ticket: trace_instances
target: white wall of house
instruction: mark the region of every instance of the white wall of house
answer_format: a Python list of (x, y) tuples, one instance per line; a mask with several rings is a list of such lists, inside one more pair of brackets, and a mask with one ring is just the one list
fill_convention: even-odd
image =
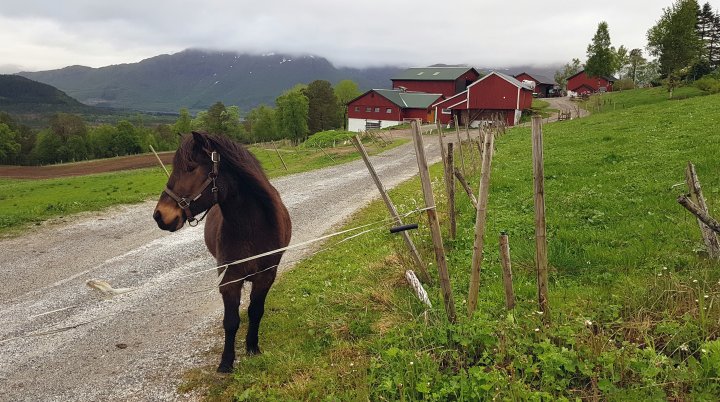
[(402, 124), (404, 122), (389, 120), (378, 120), (370, 119), (348, 118), (348, 131), (353, 132), (362, 132), (366, 131), (366, 122), (380, 122), (380, 127), (385, 128), (394, 126)]

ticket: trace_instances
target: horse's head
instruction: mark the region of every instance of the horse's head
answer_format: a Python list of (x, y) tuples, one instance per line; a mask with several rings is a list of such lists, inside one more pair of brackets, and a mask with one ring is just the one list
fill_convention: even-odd
[(217, 202), (218, 190), (216, 181), (218, 173), (219, 161), (219, 155), (213, 147), (206, 133), (193, 132), (191, 136), (184, 138), (174, 157), (172, 173), (154, 211), (153, 217), (161, 229), (173, 232), (183, 227), (185, 222), (189, 221), (191, 225), (198, 222), (194, 216), (208, 210)]

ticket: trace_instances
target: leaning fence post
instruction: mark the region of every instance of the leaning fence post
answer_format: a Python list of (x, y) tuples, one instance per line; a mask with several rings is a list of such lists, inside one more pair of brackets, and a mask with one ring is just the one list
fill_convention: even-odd
[(454, 170), (454, 174), (455, 176), (461, 184), (463, 188), (468, 196), (469, 197), (474, 209), (477, 209), (477, 201), (465, 178), (460, 171), (455, 168)]
[(476, 308), (479, 292), (479, 284), (481, 268), (483, 256), (484, 240), (487, 212), (487, 206), (489, 195), (491, 165), (494, 149), (494, 136), (490, 135), (485, 138), (480, 184), (479, 189), (478, 202), (476, 210), (476, 214), (475, 235), (473, 247), (473, 252), (471, 264), (471, 274), (468, 298), (468, 315), (472, 316)]
[(543, 320), (548, 323), (550, 319), (548, 292), (548, 267), (545, 204), (543, 143), (542, 124), (540, 116), (536, 115), (532, 117), (532, 144), (534, 187), (535, 227), (536, 257), (536, 261), (538, 296), (539, 307), (543, 315)]
[(280, 153), (276, 144), (275, 145), (275, 141), (272, 141), (272, 144), (278, 156), (281, 161), (283, 166), (286, 171), (288, 170), (287, 166), (284, 161)]
[(460, 130), (457, 115), (453, 115), (456, 132), (456, 135), (459, 149), (460, 151), (461, 165), (463, 174), (466, 174), (465, 163), (464, 153), (462, 144), (462, 140), (460, 136)]
[(429, 171), (425, 154), (423, 140), (416, 121), (412, 121), (412, 131), (423, 192), (431, 233), (437, 265), (440, 285), (446, 313), (450, 322), (456, 322), (456, 314), (445, 254), (439, 225), (431, 183)]
[[(357, 135), (352, 137), (353, 143), (360, 153), (365, 164), (390, 214), (398, 225), (402, 225), (403, 223), (399, 214), (395, 206), (387, 193), (374, 168), (362, 143)], [(423, 281), (429, 284), (430, 278), (427, 269), (418, 252), (407, 231), (403, 231), (402, 235), (409, 250), (414, 263), (422, 277)]]
[(449, 224), (450, 228), (449, 233), (451, 239), (455, 239), (457, 230), (456, 219), (455, 192), (455, 182), (453, 178), (454, 174), (454, 144), (449, 141), (447, 151), (447, 165), (445, 171), (445, 175), (448, 179), (448, 202)]
[(513, 287), (512, 274), (511, 261), (510, 256), (509, 243), (507, 234), (503, 231), (500, 236), (499, 243), (501, 262), (503, 274), (503, 281), (505, 293), (506, 305), (507, 310), (512, 310), (515, 306), (515, 299)]
[[(700, 183), (694, 164), (689, 161), (686, 170), (686, 181), (689, 189), (690, 199), (701, 209), (706, 213), (709, 213), (706, 201), (703, 195)], [(698, 222), (704, 242), (710, 259), (720, 259), (720, 244), (714, 231), (711, 229), (698, 218)]]

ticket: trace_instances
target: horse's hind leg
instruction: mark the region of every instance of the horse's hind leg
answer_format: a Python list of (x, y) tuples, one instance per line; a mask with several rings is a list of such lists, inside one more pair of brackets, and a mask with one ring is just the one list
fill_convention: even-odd
[(229, 373), (233, 371), (233, 365), (235, 358), (235, 340), (240, 322), (239, 310), (241, 294), (240, 293), (240, 288), (231, 287), (231, 288), (222, 293), (224, 308), (224, 314), (223, 323), (225, 334), (225, 342), (220, 364), (217, 370), (218, 372)]
[(267, 294), (273, 281), (262, 282), (258, 281), (253, 283), (253, 285), (250, 296), (250, 303), (248, 309), (248, 316), (249, 320), (248, 331), (246, 337), (246, 348), (247, 354), (252, 355), (261, 353), (258, 342), (259, 342), (258, 337), (259, 325), (264, 313), (264, 306)]

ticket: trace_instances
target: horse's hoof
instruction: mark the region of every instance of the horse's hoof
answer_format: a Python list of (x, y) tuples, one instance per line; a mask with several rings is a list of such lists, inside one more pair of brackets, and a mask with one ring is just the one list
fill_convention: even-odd
[(219, 373), (232, 373), (233, 371), (233, 367), (232, 365), (220, 364), (216, 371)]
[(255, 346), (249, 346), (246, 348), (247, 354), (248, 355), (252, 356), (253, 355), (258, 355), (262, 353), (258, 345)]

